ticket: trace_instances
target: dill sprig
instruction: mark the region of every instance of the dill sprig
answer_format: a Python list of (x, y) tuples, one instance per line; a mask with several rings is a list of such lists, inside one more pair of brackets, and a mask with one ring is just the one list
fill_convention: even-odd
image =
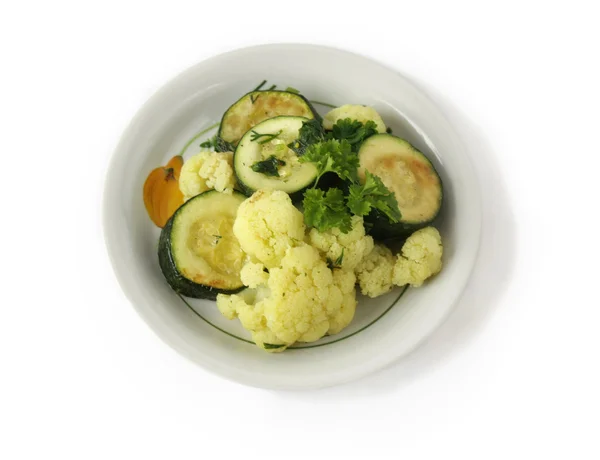
[[(271, 141), (279, 136), (282, 132), (282, 130), (280, 130), (276, 133), (266, 133), (262, 134), (252, 130), (251, 133), (251, 141), (256, 142), (258, 141), (259, 144), (264, 144)], [(262, 139), (260, 138), (265, 138), (259, 141), (258, 140), (258, 139)]]

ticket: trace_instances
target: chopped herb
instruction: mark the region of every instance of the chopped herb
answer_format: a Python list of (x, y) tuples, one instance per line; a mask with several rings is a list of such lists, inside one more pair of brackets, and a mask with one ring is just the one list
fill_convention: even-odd
[(345, 204), (343, 192), (337, 188), (329, 188), (326, 193), (319, 189), (312, 188), (305, 192), (303, 202), (305, 223), (321, 232), (337, 227), (344, 233), (348, 233), (352, 229), (351, 216)]
[(299, 138), (287, 145), (291, 149), (299, 156), (303, 155), (308, 146), (324, 140), (325, 136), (321, 123), (315, 119), (303, 122), (302, 126), (299, 131)]
[(277, 158), (272, 154), (268, 159), (254, 163), (251, 168), (254, 172), (261, 173), (265, 175), (270, 176), (279, 177), (278, 166), (285, 166), (286, 162)]
[(276, 89), (277, 85), (273, 84), (275, 85), (272, 85), (269, 89), (268, 87), (268, 91), (271, 91)]
[(318, 168), (318, 174), (314, 185), (315, 187), (322, 175), (328, 172), (333, 172), (338, 175), (341, 179), (356, 182), (357, 176), (357, 170), (359, 162), (357, 154), (352, 153), (351, 145), (345, 140), (340, 141), (333, 139), (310, 145), (306, 150), (303, 156), (299, 157), (300, 163), (311, 162)]
[[(338, 227), (342, 233), (348, 233), (352, 226), (351, 215), (366, 216), (374, 209), (386, 215), (391, 222), (399, 222), (401, 215), (395, 196), (382, 182), (380, 178), (366, 171), (365, 183), (361, 185), (358, 180), (358, 169), (359, 163), (357, 151), (364, 140), (378, 132), (376, 124), (372, 121), (362, 122), (346, 118), (336, 122), (330, 132), (324, 132), (319, 122), (315, 120), (305, 122), (300, 130), (299, 138), (288, 146), (298, 154), (300, 163), (311, 162), (317, 169), (317, 176), (313, 187), (304, 193), (304, 213), (305, 223), (321, 232)], [(330, 171), (349, 184), (346, 193), (337, 188), (331, 188), (325, 192), (316, 188), (321, 177)], [(334, 261), (328, 261), (331, 267), (342, 266), (344, 252)]]
[(364, 124), (356, 120), (352, 120), (348, 119), (339, 120), (334, 124), (331, 132), (325, 132), (322, 127), (321, 123), (315, 119), (304, 122), (300, 130), (298, 139), (288, 145), (293, 150), (301, 157), (309, 146), (327, 140), (334, 139), (340, 141), (345, 140), (350, 144), (352, 152), (357, 152), (362, 141), (373, 134), (377, 133), (377, 128), (374, 122), (369, 121)]
[[(279, 136), (282, 132), (282, 130), (280, 130), (276, 133), (272, 134), (266, 133), (262, 134), (252, 130), (251, 141), (255, 142), (258, 141), (259, 144), (264, 144), (271, 141)], [(264, 138), (262, 137), (266, 138), (259, 141), (257, 140), (259, 139)]]
[(380, 178), (372, 174), (367, 169), (364, 185), (353, 184), (349, 187), (349, 191), (347, 199), (347, 205), (351, 212), (356, 215), (363, 216), (368, 215), (373, 208), (385, 214), (392, 223), (400, 222), (401, 214), (395, 196), (382, 182)]
[(216, 135), (208, 139), (200, 144), (200, 147), (203, 148), (213, 148), (213, 149), (217, 147), (217, 137)]
[(295, 94), (299, 94), (300, 92), (300, 91), (292, 87), (288, 87), (284, 90), (287, 92), (290, 92)]
[(344, 254), (344, 249), (346, 248), (342, 248), (342, 251), (339, 257), (334, 261), (333, 261), (329, 258), (327, 258), (327, 263), (328, 267), (332, 270), (336, 268), (341, 268), (342, 266)]
[(263, 343), (263, 348), (266, 349), (277, 349), (287, 346), (284, 344), (277, 344)]
[(343, 263), (344, 253), (344, 248), (342, 248), (342, 251), (339, 257), (336, 259), (335, 264), (337, 267), (341, 267), (342, 263)]
[(252, 105), (253, 104), (255, 103), (259, 96), (260, 95), (253, 96), (255, 95), (251, 95), (250, 97)]
[(215, 150), (222, 152), (231, 152), (235, 150), (235, 149), (234, 145), (226, 141), (219, 137), (217, 137), (215, 144)]
[(267, 80), (263, 80), (253, 91), (257, 91), (261, 90), (261, 89), (267, 82)]
[(332, 128), (331, 135), (334, 139), (341, 140), (347, 140), (352, 146), (352, 151), (357, 152), (361, 143), (367, 138), (378, 132), (376, 124), (371, 119), (365, 123), (347, 118), (336, 121)]

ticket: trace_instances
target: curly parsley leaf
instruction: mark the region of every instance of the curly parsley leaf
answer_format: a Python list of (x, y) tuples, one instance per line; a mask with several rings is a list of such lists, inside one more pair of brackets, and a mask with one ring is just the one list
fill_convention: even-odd
[(321, 123), (315, 119), (303, 122), (302, 126), (299, 131), (299, 138), (287, 145), (291, 149), (299, 156), (303, 155), (307, 147), (310, 145), (323, 141), (325, 136)]
[(270, 157), (265, 160), (254, 163), (251, 168), (254, 172), (261, 173), (265, 175), (270, 176), (279, 177), (278, 166), (285, 166), (286, 162), (277, 158), (273, 154)]
[(354, 184), (349, 187), (349, 191), (347, 199), (347, 205), (351, 212), (356, 215), (363, 216), (367, 215), (372, 209), (376, 209), (385, 214), (391, 222), (395, 223), (400, 221), (401, 215), (396, 199), (393, 193), (389, 191), (382, 182), (380, 178), (366, 171), (365, 181), (364, 185)]
[(377, 133), (377, 126), (371, 119), (365, 123), (348, 118), (337, 120), (337, 122), (333, 126), (330, 135), (335, 139), (348, 141), (352, 147), (352, 151), (357, 152), (361, 143), (367, 138)]
[(305, 192), (303, 201), (305, 222), (308, 226), (316, 228), (320, 232), (333, 228), (339, 228), (343, 233), (347, 233), (352, 229), (351, 216), (345, 204), (343, 192), (337, 188), (330, 188), (325, 192), (319, 189), (310, 189)]
[(340, 141), (333, 139), (310, 145), (299, 159), (301, 163), (312, 162), (317, 168), (318, 172), (315, 187), (322, 175), (328, 172), (333, 172), (338, 175), (341, 179), (355, 182), (357, 177), (357, 170), (359, 163), (358, 156), (352, 152), (351, 145), (345, 140)]

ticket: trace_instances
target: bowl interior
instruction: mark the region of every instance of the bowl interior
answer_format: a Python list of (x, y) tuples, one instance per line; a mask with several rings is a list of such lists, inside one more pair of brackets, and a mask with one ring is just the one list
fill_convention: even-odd
[[(481, 214), (477, 184), (463, 147), (446, 120), (432, 103), (400, 75), (367, 59), (334, 49), (302, 45), (272, 45), (245, 49), (222, 55), (199, 64), (175, 78), (151, 98), (136, 116), (124, 134), (113, 158), (106, 181), (104, 218), (107, 247), (120, 284), (133, 305), (159, 336), (188, 358), (214, 372), (249, 385), (276, 388), (302, 388), (329, 385), (359, 377), (405, 354), (434, 330), (448, 313), (461, 292), (472, 267), (478, 246)], [(249, 342), (249, 336), (236, 319), (230, 322), (219, 314), (213, 302), (178, 297), (168, 286), (161, 274), (156, 253), (159, 231), (148, 218), (142, 201), (142, 185), (149, 171), (181, 152), (187, 158), (200, 150), (199, 144), (213, 135), (224, 111), (242, 95), (256, 87), (264, 78), (281, 88), (296, 87), (310, 100), (337, 105), (356, 103), (374, 106), (395, 134), (408, 140), (427, 155), (440, 173), (444, 186), (444, 205), (437, 223), (444, 241), (444, 271), (421, 289), (398, 289), (377, 299), (360, 298), (355, 320), (345, 331), (312, 344), (301, 344), (284, 353), (272, 355), (262, 352)], [(330, 109), (316, 102), (315, 106), (322, 114)]]

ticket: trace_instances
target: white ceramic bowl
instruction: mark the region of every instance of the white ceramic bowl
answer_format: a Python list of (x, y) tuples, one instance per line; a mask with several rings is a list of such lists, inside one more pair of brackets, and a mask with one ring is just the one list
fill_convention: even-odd
[[(104, 204), (104, 232), (109, 255), (121, 287), (140, 315), (162, 339), (187, 358), (216, 374), (246, 384), (260, 387), (294, 389), (328, 386), (363, 376), (405, 355), (435, 330), (449, 313), (457, 300), (471, 272), (479, 245), (481, 214), (479, 187), (463, 146), (448, 122), (433, 103), (398, 73), (366, 58), (340, 50), (320, 46), (283, 44), (245, 48), (209, 59), (185, 71), (160, 89), (140, 110), (124, 133), (112, 159), (106, 180)], [(444, 206), (438, 223), (444, 242), (444, 270), (420, 289), (396, 290), (390, 294), (373, 300), (361, 297), (354, 322), (338, 335), (279, 354), (267, 354), (248, 342), (249, 337), (236, 320), (228, 321), (219, 314), (213, 302), (179, 298), (169, 287), (160, 272), (156, 251), (159, 232), (147, 216), (142, 199), (142, 185), (149, 171), (183, 150), (185, 158), (199, 150), (199, 143), (212, 135), (213, 130), (195, 139), (197, 134), (218, 121), (228, 106), (264, 79), (281, 87), (293, 86), (313, 101), (323, 101), (337, 105), (356, 103), (374, 106), (394, 133), (409, 140), (431, 159), (440, 173), (444, 184)], [(329, 108), (315, 105), (324, 112)]]

